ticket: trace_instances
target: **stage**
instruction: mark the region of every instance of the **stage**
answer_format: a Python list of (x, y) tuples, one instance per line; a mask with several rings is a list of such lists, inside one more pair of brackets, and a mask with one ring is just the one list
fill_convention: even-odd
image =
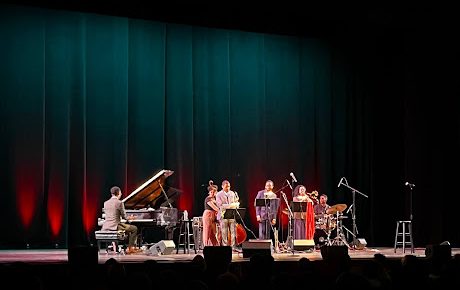
[[(23, 250), (0, 250), (0, 263), (8, 263), (21, 262), (33, 264), (62, 264), (68, 262), (68, 249), (25, 249)], [(100, 250), (98, 257), (99, 264), (105, 263), (108, 259), (113, 258), (122, 263), (141, 263), (150, 260), (155, 260), (159, 263), (189, 262), (197, 255), (203, 255), (202, 251), (197, 251), (197, 254), (192, 250), (190, 254), (183, 254), (181, 250), (177, 255), (175, 250), (172, 254), (164, 255), (152, 255), (148, 250), (136, 254), (126, 255), (112, 252), (106, 253), (106, 250)], [(410, 249), (406, 249), (405, 253), (398, 247), (396, 254), (393, 248), (386, 247), (370, 247), (359, 250), (348, 249), (348, 254), (352, 260), (367, 259), (372, 259), (375, 254), (382, 254), (390, 259), (399, 259), (407, 255), (411, 255)], [(319, 249), (312, 252), (301, 252), (273, 253), (272, 255), (275, 261), (297, 261), (304, 257), (312, 261), (322, 260), (323, 258)], [(233, 252), (232, 257), (232, 262), (242, 262), (249, 261), (249, 258), (244, 258), (242, 253)], [(415, 248), (415, 253), (411, 254), (416, 257), (425, 258), (425, 248)], [(452, 255), (460, 254), (460, 248), (452, 248)]]

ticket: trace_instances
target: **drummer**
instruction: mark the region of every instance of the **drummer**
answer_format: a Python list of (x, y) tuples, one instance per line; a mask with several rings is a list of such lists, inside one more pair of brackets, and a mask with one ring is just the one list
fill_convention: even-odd
[(327, 209), (331, 208), (330, 207), (327, 203), (328, 198), (326, 194), (321, 194), (320, 197), (319, 203), (314, 206), (314, 209), (315, 217), (318, 217), (323, 215), (326, 214)]
[(331, 206), (327, 204), (327, 202), (328, 198), (326, 194), (321, 194), (320, 196), (319, 203), (314, 206), (314, 210), (316, 227), (315, 231), (314, 236), (315, 247), (318, 249), (323, 245), (327, 237), (327, 233), (325, 232), (326, 228), (326, 223), (325, 225), (326, 217), (327, 213), (326, 212)]

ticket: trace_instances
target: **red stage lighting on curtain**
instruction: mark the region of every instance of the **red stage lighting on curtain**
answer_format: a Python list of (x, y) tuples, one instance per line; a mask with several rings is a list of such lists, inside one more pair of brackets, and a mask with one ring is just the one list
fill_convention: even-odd
[[(265, 189), (265, 181), (266, 183), (265, 174), (259, 169), (254, 169), (256, 170), (251, 170), (252, 174), (251, 173), (247, 180), (254, 180), (257, 182), (251, 182), (247, 184), (245, 189), (247, 198), (247, 202), (246, 206), (240, 203), (240, 206), (246, 208), (246, 215), (249, 215), (251, 223), (256, 226), (259, 226), (257, 221), (255, 208), (254, 204), (258, 191)], [(240, 191), (237, 189), (232, 187), (232, 190)], [(276, 183), (274, 190), (278, 187)]]
[(66, 190), (63, 184), (63, 177), (59, 174), (52, 174), (52, 176), (50, 179), (50, 186), (48, 190), (48, 195), (47, 214), (52, 236), (53, 239), (57, 238), (62, 229), (64, 213), (64, 197), (66, 193)]
[(192, 190), (187, 186), (183, 186), (180, 188), (184, 188), (184, 189), (178, 201), (178, 208), (181, 210), (186, 210), (189, 212), (189, 216), (191, 217), (190, 215), (195, 215), (195, 213), (193, 213), (193, 208), (191, 196), (190, 192), (192, 192)]
[(193, 211), (193, 198), (191, 192), (193, 192), (192, 181), (190, 180), (186, 180), (188, 179), (183, 176), (193, 176), (190, 174), (184, 173), (180, 175), (179, 176), (179, 188), (183, 191), (178, 201), (178, 206), (179, 210), (187, 210), (189, 213), (189, 217), (196, 215)]
[(93, 183), (93, 184), (84, 187), (83, 198), (83, 210), (82, 214), (85, 233), (89, 236), (94, 229), (95, 228), (98, 216), (99, 195), (98, 195), (101, 190), (101, 186), (98, 184)]
[(36, 212), (38, 203), (38, 197), (41, 184), (40, 179), (41, 176), (29, 165), (16, 165), (15, 170), (15, 176), (16, 202), (22, 225), (23, 225), (26, 230), (29, 229)]

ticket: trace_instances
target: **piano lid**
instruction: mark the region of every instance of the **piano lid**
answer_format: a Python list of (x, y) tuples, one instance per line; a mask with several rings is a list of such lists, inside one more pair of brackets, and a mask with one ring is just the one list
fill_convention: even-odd
[(164, 190), (165, 184), (165, 179), (174, 173), (174, 171), (168, 170), (163, 169), (148, 180), (140, 186), (125, 198), (121, 201), (124, 203), (126, 209), (137, 209), (146, 208), (149, 206), (154, 207), (156, 202), (160, 197), (164, 197), (164, 193), (162, 191), (162, 186)]

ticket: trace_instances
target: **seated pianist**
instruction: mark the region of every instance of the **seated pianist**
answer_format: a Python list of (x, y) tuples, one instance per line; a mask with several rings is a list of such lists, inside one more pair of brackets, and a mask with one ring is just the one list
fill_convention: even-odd
[(121, 188), (115, 186), (110, 189), (111, 194), (111, 198), (104, 202), (105, 221), (102, 226), (102, 230), (109, 230), (113, 231), (122, 230), (129, 236), (128, 248), (126, 252), (127, 254), (131, 254), (136, 253), (142, 251), (136, 247), (137, 238), (137, 234), (138, 230), (136, 226), (122, 222), (121, 219), (128, 219), (126, 215), (125, 208), (123, 203), (120, 199), (122, 195)]
[[(105, 228), (109, 228), (114, 230), (121, 229), (128, 233), (136, 228), (136, 233), (132, 235), (131, 246), (136, 244), (142, 246), (144, 242), (144, 232), (148, 229), (154, 229), (157, 227), (165, 227), (165, 239), (172, 239), (173, 231), (178, 219), (177, 208), (173, 208), (170, 202), (178, 195), (178, 191), (174, 190), (171, 194), (167, 194), (163, 187), (166, 178), (174, 173), (169, 170), (161, 170), (123, 199), (120, 202), (121, 191), (117, 186), (115, 191), (120, 190), (120, 196), (116, 197), (112, 196), (108, 205), (104, 204), (103, 215), (103, 219), (110, 220)], [(163, 203), (169, 205), (169, 207), (162, 207)], [(153, 208), (157, 205), (161, 205), (159, 209)]]

